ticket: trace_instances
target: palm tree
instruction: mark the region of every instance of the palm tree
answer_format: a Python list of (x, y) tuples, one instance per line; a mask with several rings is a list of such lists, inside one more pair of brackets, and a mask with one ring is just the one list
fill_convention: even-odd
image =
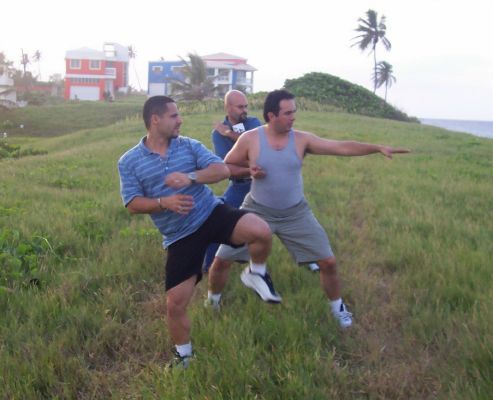
[(36, 50), (32, 57), (33, 60), (37, 63), (38, 67), (38, 80), (41, 81), (40, 63), (41, 56), (41, 52), (38, 50)]
[(184, 64), (180, 71), (182, 78), (169, 78), (172, 84), (172, 93), (184, 100), (202, 100), (208, 97), (212, 97), (216, 88), (214, 84), (215, 76), (207, 76), (207, 68), (203, 59), (196, 54), (190, 53), (188, 55), (190, 61), (188, 62), (180, 57)]
[(27, 64), (31, 63), (30, 62), (29, 57), (21, 48), (21, 52), (22, 56), (21, 59), (21, 63), (23, 67), (23, 76), (22, 78), (24, 89), (27, 93), (29, 87), (32, 83), (33, 79), (32, 74), (30, 71), (28, 76), (28, 73), (26, 70)]
[[(373, 52), (374, 58), (374, 78), (377, 73), (377, 66), (376, 47), (379, 41), (381, 41), (387, 51), (391, 49), (391, 42), (385, 37), (386, 33), (385, 16), (382, 16), (379, 22), (378, 19), (378, 13), (370, 8), (366, 13), (366, 19), (360, 18), (358, 19), (359, 25), (355, 31), (360, 32), (361, 34), (353, 38), (359, 40), (350, 47), (352, 47), (357, 45), (360, 49), (362, 51), (366, 50), (370, 45), (371, 49), (369, 53)], [(374, 79), (374, 94), (377, 86)]]
[(393, 69), (392, 65), (385, 61), (382, 61), (377, 64), (376, 75), (374, 76), (374, 80), (378, 88), (385, 84), (385, 102), (387, 98), (387, 89), (391, 87), (393, 83), (395, 83), (397, 79), (393, 75)]
[(131, 61), (133, 60), (132, 64), (133, 64), (134, 73), (136, 77), (139, 88), (139, 92), (140, 91), (142, 90), (139, 77), (138, 76), (135, 64), (136, 53), (135, 48), (131, 45), (129, 46), (128, 47), (128, 55)]
[(30, 62), (29, 57), (25, 52), (24, 54), (23, 49), (21, 49), (21, 53), (22, 55), (20, 63), (23, 65), (23, 71), (24, 77), (26, 74), (26, 70), (27, 64), (31, 63)]
[(10, 77), (12, 77), (13, 73), (13, 62), (8, 60), (3, 52), (0, 52), (0, 75), (4, 74), (4, 73)]

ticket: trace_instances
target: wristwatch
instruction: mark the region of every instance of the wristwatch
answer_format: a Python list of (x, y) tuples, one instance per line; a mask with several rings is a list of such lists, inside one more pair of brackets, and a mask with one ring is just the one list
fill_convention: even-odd
[(187, 177), (190, 179), (191, 183), (191, 184), (195, 184), (197, 179), (197, 177), (196, 172), (191, 172), (187, 174)]

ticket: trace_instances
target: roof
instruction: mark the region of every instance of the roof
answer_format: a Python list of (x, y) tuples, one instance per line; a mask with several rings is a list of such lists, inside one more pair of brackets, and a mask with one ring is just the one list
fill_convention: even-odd
[(127, 47), (122, 46), (117, 43), (104, 43), (104, 51), (95, 50), (87, 47), (82, 47), (77, 49), (71, 50), (67, 50), (65, 58), (68, 59), (81, 59), (98, 60), (123, 61), (128, 62), (129, 57)]
[(83, 59), (100, 60), (104, 60), (105, 56), (103, 52), (86, 47), (82, 47), (77, 49), (67, 51), (66, 54), (66, 58), (69, 59)]
[(205, 60), (207, 68), (216, 68), (231, 69), (235, 70), (252, 71), (257, 71), (257, 69), (250, 65), (245, 63), (241, 64), (224, 62), (218, 61), (213, 61)]
[(248, 60), (245, 58), (233, 55), (226, 53), (215, 53), (209, 55), (201, 56), (202, 59), (207, 60), (241, 60), (246, 62)]

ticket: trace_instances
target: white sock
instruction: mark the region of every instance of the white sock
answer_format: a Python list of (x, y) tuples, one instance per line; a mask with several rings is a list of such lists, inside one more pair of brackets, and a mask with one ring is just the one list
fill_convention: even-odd
[(214, 303), (212, 304), (219, 304), (222, 294), (220, 293), (215, 294), (213, 293), (209, 290), (208, 293), (208, 297), (206, 297)]
[(250, 261), (250, 271), (254, 273), (259, 274), (263, 276), (266, 274), (266, 265), (265, 263), (259, 264), (253, 263), (255, 262)]
[(340, 298), (333, 301), (330, 301), (331, 306), (332, 310), (333, 313), (337, 313), (341, 311), (340, 310), (342, 302), (342, 298)]
[(181, 345), (175, 345), (176, 349), (178, 353), (181, 357), (190, 356), (192, 355), (192, 345), (190, 341), (189, 343), (188, 343)]

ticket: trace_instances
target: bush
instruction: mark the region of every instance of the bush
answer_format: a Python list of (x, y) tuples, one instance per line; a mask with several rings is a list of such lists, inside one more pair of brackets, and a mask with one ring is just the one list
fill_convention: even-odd
[(416, 118), (407, 116), (405, 113), (393, 107), (382, 99), (363, 87), (325, 73), (312, 72), (307, 74), (300, 78), (286, 80), (284, 87), (297, 96), (306, 98), (324, 104), (328, 104), (347, 112), (357, 114), (409, 122), (419, 122)]
[(21, 149), (19, 145), (14, 145), (10, 144), (3, 140), (0, 140), (0, 159), (5, 158), (18, 158), (26, 156), (33, 155), (46, 154), (48, 151), (41, 150), (37, 150), (30, 148)]
[(19, 231), (6, 229), (0, 230), (0, 288), (5, 287), (10, 287), (18, 285), (37, 284), (38, 280), (37, 276), (40, 260), (43, 255), (47, 253), (50, 248), (49, 243), (42, 236), (37, 236), (30, 239), (24, 238)]

